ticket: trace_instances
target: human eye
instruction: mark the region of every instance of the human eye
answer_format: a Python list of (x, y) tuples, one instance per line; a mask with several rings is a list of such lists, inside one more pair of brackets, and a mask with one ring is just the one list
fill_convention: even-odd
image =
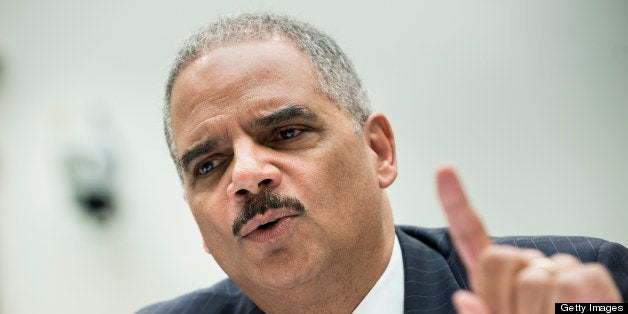
[(196, 176), (203, 176), (208, 174), (214, 170), (220, 163), (220, 160), (214, 159), (213, 160), (209, 160), (201, 162), (198, 165), (195, 169), (194, 174)]
[(285, 140), (294, 138), (299, 136), (299, 135), (304, 131), (296, 128), (289, 128), (278, 131), (277, 136), (278, 140)]
[(306, 125), (300, 124), (292, 124), (275, 128), (265, 133), (260, 137), (259, 141), (265, 145), (274, 149), (287, 150), (302, 149), (308, 147), (313, 144), (316, 139), (317, 130)]

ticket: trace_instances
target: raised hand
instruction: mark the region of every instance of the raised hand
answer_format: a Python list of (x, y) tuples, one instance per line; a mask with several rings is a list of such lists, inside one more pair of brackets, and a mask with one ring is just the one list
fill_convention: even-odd
[(458, 313), (553, 313), (555, 302), (621, 302), (621, 296), (608, 270), (600, 264), (591, 263), (583, 264), (572, 255), (558, 254), (548, 258), (541, 251), (494, 244), (487, 234), (480, 218), (470, 204), (454, 169), (449, 166), (443, 166), (437, 172), (437, 186), (440, 199), (450, 227), (449, 232), (454, 245), (464, 264), (470, 279), (472, 291), (459, 291), (452, 297)]

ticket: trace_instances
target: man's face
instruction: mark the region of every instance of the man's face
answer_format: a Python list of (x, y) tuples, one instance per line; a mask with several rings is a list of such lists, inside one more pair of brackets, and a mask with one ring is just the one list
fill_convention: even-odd
[[(289, 42), (277, 40), (240, 42), (217, 48), (204, 54), (184, 69), (176, 80), (171, 96), (173, 137), (183, 170), (185, 195), (209, 251), (227, 274), (245, 290), (262, 288), (287, 289), (318, 280), (321, 275), (331, 276), (348, 269), (358, 256), (364, 256), (381, 248), (384, 216), (381, 206), (384, 197), (377, 173), (377, 155), (369, 146), (369, 135), (355, 132), (351, 118), (317, 89), (312, 62)], [(270, 206), (258, 195), (262, 192), (280, 196), (279, 208), (252, 212), (252, 218), (242, 214), (243, 206), (257, 208), (252, 199)]]

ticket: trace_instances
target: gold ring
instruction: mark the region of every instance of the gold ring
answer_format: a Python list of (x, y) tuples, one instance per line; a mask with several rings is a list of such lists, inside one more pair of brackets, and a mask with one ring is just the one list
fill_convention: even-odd
[(546, 271), (551, 275), (554, 275), (558, 270), (558, 268), (555, 262), (548, 258), (544, 257), (539, 257), (541, 258), (536, 258), (531, 261), (529, 267), (535, 268), (542, 269)]

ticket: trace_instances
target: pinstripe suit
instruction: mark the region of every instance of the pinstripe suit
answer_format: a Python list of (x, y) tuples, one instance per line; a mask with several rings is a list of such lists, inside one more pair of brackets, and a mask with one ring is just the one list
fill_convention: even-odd
[[(403, 226), (397, 226), (396, 231), (402, 251), (405, 279), (405, 290), (404, 313), (456, 313), (450, 300), (454, 291), (468, 288), (466, 272), (460, 259), (454, 251), (453, 247), (445, 228), (432, 229)], [(558, 252), (572, 254), (584, 262), (598, 262), (607, 266), (611, 271), (625, 301), (628, 296), (628, 249), (618, 244), (594, 238), (578, 237), (541, 236), (537, 237), (513, 237), (495, 238), (496, 243), (539, 249), (549, 256)], [(263, 313), (229, 278), (209, 288), (193, 292), (171, 300), (151, 305), (140, 310), (139, 314), (165, 313)]]

